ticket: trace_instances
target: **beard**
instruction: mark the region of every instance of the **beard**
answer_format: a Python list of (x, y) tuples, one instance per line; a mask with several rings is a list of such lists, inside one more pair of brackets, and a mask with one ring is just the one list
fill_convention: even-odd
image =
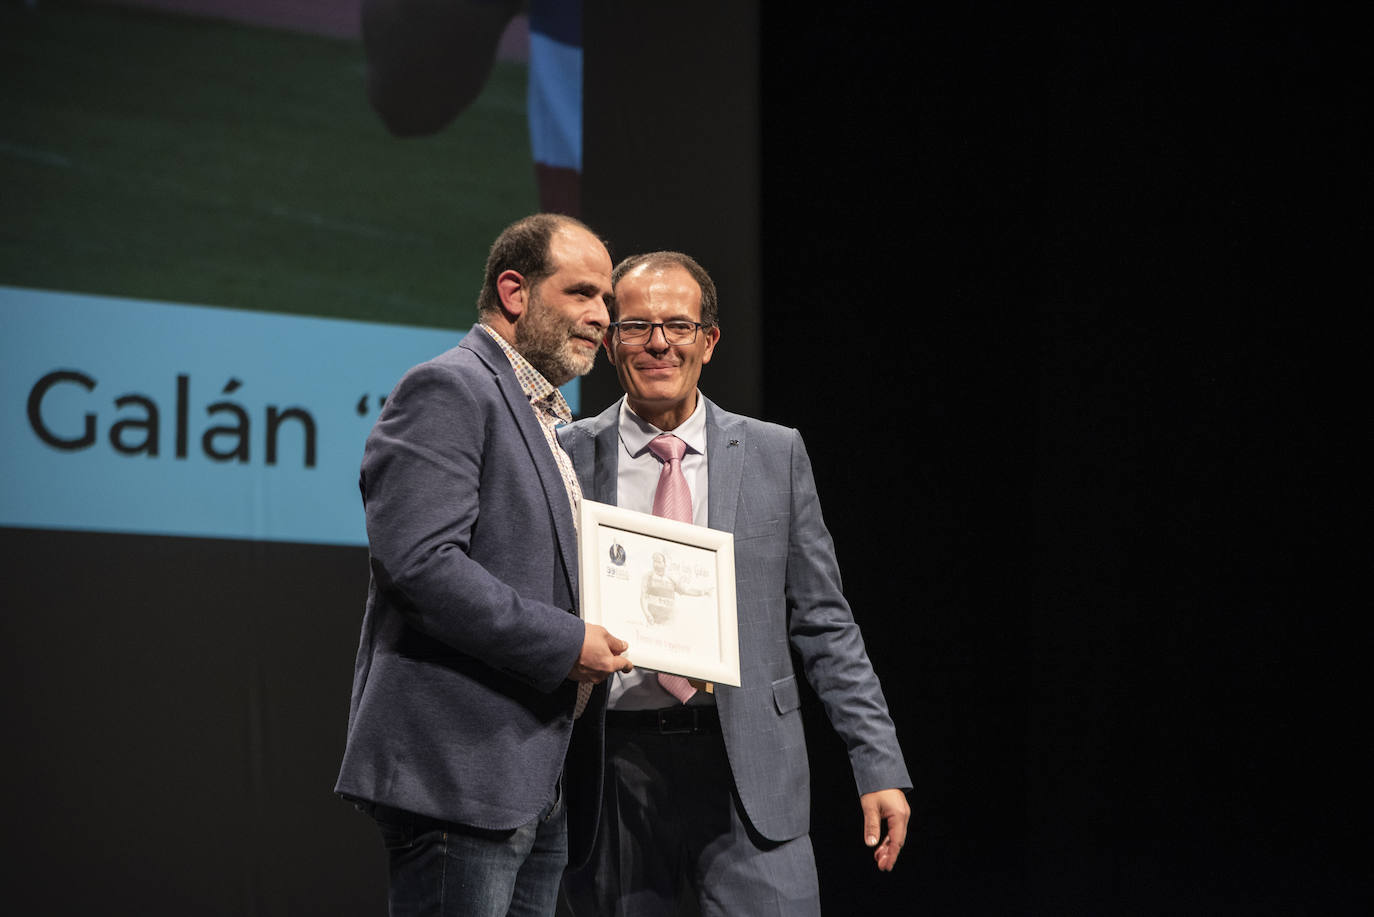
[(577, 322), (561, 314), (554, 308), (545, 306), (535, 292), (531, 297), (526, 313), (515, 325), (515, 349), (554, 386), (560, 386), (574, 378), (588, 373), (594, 364), (596, 348), (586, 352), (573, 342), (573, 337), (596, 341), (596, 332), (580, 330)]

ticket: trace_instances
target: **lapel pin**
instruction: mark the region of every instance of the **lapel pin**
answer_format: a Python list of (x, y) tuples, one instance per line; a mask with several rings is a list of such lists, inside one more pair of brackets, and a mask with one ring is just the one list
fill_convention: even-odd
[(739, 440), (735, 439), (730, 439), (727, 446), (736, 446), (739, 444)]

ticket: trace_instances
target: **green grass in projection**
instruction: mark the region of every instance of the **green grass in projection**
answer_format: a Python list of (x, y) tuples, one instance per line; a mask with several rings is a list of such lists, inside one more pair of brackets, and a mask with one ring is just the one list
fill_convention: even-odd
[(500, 61), (478, 101), (446, 129), (428, 138), (397, 139), (389, 135), (366, 102), (361, 44), (187, 17), (43, 0), (35, 10), (9, 1), (0, 5), (0, 177), (5, 214), (0, 234), (0, 284), (373, 321), (452, 327), (470, 325), (487, 247), (503, 225), (538, 208), (525, 114), (526, 68)]

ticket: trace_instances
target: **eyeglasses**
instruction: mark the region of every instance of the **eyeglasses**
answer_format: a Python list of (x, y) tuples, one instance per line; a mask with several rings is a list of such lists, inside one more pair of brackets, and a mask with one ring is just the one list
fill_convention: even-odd
[(610, 323), (610, 327), (614, 329), (622, 343), (634, 345), (648, 343), (655, 328), (661, 329), (666, 343), (672, 345), (684, 345), (694, 343), (699, 329), (707, 327), (704, 323), (681, 320), (656, 323), (644, 321), (623, 321)]

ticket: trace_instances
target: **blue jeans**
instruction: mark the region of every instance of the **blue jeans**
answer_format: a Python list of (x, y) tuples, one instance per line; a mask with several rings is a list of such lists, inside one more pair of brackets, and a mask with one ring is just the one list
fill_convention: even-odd
[(378, 805), (373, 812), (390, 857), (389, 917), (554, 917), (560, 880), (568, 858), (566, 808), (560, 791), (554, 803), (535, 820), (512, 830), (490, 830), (440, 821)]

